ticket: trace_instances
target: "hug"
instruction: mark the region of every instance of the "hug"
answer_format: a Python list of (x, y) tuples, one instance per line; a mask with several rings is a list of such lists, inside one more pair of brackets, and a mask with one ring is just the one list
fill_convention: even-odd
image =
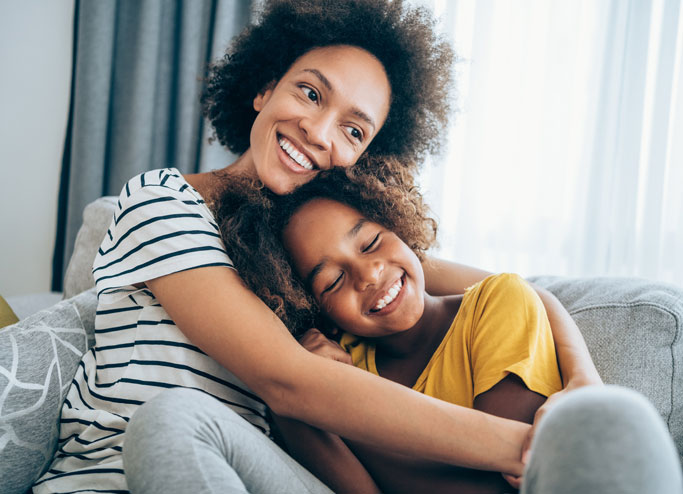
[(81, 357), (61, 408), (58, 447), (32, 492), (184, 492), (319, 493), (424, 492), (519, 493), (682, 493), (680, 460), (666, 425), (647, 398), (628, 388), (604, 385), (576, 323), (553, 293), (512, 273), (495, 273), (431, 256), (438, 228), (415, 181), (425, 157), (441, 149), (452, 110), (449, 104), (454, 56), (449, 44), (438, 35), (430, 12), (398, 1), (267, 0), (261, 17), (235, 38), (225, 57), (212, 65), (201, 102), (218, 141), (238, 156), (217, 171), (183, 175), (176, 167), (148, 171), (131, 178), (122, 189), (92, 267), (97, 297), (93, 345)]

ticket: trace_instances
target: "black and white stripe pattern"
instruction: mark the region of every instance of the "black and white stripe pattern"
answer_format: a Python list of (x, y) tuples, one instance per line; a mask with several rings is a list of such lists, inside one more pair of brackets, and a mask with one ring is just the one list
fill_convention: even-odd
[(178, 386), (202, 390), (231, 407), (264, 433), (269, 433), (264, 403), (233, 375), (187, 340), (149, 290), (134, 288), (134, 284), (183, 270), (206, 266), (232, 266), (219, 235), (215, 220), (199, 194), (183, 179), (178, 170), (172, 168), (148, 172), (133, 178), (125, 186), (119, 198), (119, 208), (98, 252), (93, 268), (98, 296), (98, 307), (95, 323), (96, 344), (82, 359), (62, 409), (60, 439), (57, 452), (49, 471), (34, 485), (34, 492), (127, 492), (121, 457), (127, 423), (137, 407), (162, 390)]

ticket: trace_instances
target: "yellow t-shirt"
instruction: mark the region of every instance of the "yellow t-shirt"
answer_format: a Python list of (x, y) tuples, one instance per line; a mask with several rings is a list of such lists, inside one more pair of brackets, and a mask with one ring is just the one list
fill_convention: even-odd
[[(475, 397), (491, 388), (511, 373), (519, 376), (530, 390), (548, 396), (562, 389), (562, 385), (550, 325), (542, 302), (531, 286), (518, 275), (505, 273), (491, 276), (467, 289), (459, 310), (450, 328), (413, 387), (416, 391), (459, 405), (472, 408)], [(378, 374), (375, 362), (375, 345), (371, 339), (363, 339), (347, 333), (341, 339), (341, 346), (350, 353), (355, 366)]]

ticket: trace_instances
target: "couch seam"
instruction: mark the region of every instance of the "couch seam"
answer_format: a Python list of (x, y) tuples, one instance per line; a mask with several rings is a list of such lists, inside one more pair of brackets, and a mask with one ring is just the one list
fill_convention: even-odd
[(596, 309), (619, 308), (627, 308), (645, 306), (656, 308), (668, 314), (674, 319), (676, 330), (673, 339), (669, 345), (669, 349), (672, 363), (672, 373), (670, 385), (670, 410), (666, 421), (669, 431), (671, 431), (671, 423), (674, 411), (674, 391), (675, 377), (678, 373), (677, 364), (674, 353), (674, 346), (680, 338), (681, 328), (681, 323), (679, 311), (673, 311), (667, 307), (657, 303), (649, 302), (633, 302), (631, 303), (606, 303), (587, 306), (569, 311), (570, 315), (578, 314), (590, 310)]

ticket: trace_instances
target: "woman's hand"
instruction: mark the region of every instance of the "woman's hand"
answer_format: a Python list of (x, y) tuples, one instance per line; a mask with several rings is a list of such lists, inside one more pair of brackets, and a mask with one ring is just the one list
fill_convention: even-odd
[[(575, 381), (569, 383), (564, 389), (551, 395), (539, 409), (535, 412), (534, 419), (532, 426), (529, 430), (522, 446), (522, 463), (526, 466), (531, 454), (531, 448), (534, 435), (543, 416), (562, 399), (568, 393), (583, 386), (590, 385), (601, 385), (603, 382), (580, 382)], [(521, 485), (522, 477), (503, 474), (503, 477), (514, 487), (519, 489)]]
[(300, 344), (310, 352), (323, 357), (352, 365), (351, 356), (336, 342), (329, 339), (316, 328), (310, 328), (299, 340)]

